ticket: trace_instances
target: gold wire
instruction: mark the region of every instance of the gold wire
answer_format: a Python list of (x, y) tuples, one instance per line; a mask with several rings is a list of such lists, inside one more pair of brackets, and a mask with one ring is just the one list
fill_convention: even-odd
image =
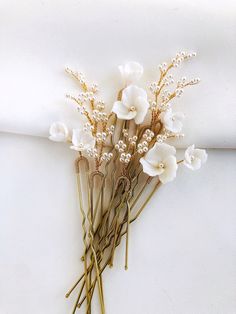
[[(80, 156), (76, 161), (76, 168), (77, 176), (76, 174), (77, 181), (77, 185), (79, 197), (80, 209), (82, 216), (82, 226), (84, 234), (83, 236), (84, 248), (84, 265), (85, 273), (84, 271), (85, 276), (85, 280), (86, 292), (88, 294), (89, 287), (88, 283), (87, 270), (87, 256), (85, 252), (86, 250), (87, 244), (86, 240), (87, 234), (86, 225), (86, 217), (85, 212), (83, 208), (83, 201), (81, 187), (81, 180), (80, 176), (81, 172), (80, 169), (79, 164), (84, 161), (88, 173), (88, 166), (89, 168), (88, 162), (86, 158), (82, 156)], [(75, 305), (73, 312), (73, 314), (75, 313), (77, 305)], [(89, 300), (87, 297), (87, 305), (88, 307)], [(78, 302), (80, 297), (78, 295)]]
[(130, 217), (130, 205), (128, 199), (127, 202), (127, 222), (126, 237), (126, 246), (125, 261), (125, 269), (128, 270), (128, 257), (129, 241), (129, 233)]

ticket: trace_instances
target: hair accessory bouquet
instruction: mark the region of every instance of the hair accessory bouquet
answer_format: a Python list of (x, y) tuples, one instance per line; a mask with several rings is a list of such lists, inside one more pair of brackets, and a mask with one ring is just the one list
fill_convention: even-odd
[(78, 287), (78, 293), (73, 313), (85, 303), (86, 307), (86, 313), (91, 313), (91, 304), (95, 288), (98, 288), (101, 313), (105, 314), (105, 307), (102, 275), (107, 266), (112, 267), (115, 259), (116, 248), (125, 237), (125, 269), (128, 269), (128, 255), (130, 226), (140, 215), (148, 202), (155, 192), (161, 185), (174, 180), (179, 166), (183, 165), (192, 170), (199, 169), (207, 159), (206, 150), (196, 149), (193, 144), (185, 152), (183, 159), (177, 160), (173, 140), (181, 138), (184, 116), (183, 112), (174, 112), (172, 103), (175, 98), (181, 96), (185, 88), (198, 83), (199, 79), (195, 78), (189, 80), (184, 77), (175, 82), (170, 71), (193, 57), (195, 53), (180, 52), (168, 63), (163, 63), (159, 65), (160, 74), (158, 79), (150, 84), (148, 92), (135, 84), (143, 74), (143, 68), (139, 63), (131, 62), (119, 67), (124, 86), (119, 92), (111, 112), (105, 111), (105, 102), (100, 99), (97, 85), (87, 83), (82, 73), (75, 72), (67, 68), (66, 70), (79, 84), (82, 90), (77, 96), (67, 95), (75, 104), (83, 119), (78, 123), (78, 127), (70, 132), (64, 122), (54, 122), (50, 128), (50, 139), (59, 142), (66, 142), (70, 143), (70, 148), (78, 152), (78, 157), (75, 162), (80, 210), (82, 215), (82, 224), (84, 248), (81, 259), (84, 265), (84, 272), (66, 295), (67, 298)]

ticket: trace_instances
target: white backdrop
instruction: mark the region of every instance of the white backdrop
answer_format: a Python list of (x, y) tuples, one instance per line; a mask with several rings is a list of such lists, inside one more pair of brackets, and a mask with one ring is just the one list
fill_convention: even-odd
[(0, 41), (0, 62), (1, 66), (0, 77), (1, 88), (0, 99), (0, 131), (47, 136), (49, 125), (56, 120), (61, 119), (70, 125), (78, 125), (78, 114), (71, 102), (65, 99), (65, 94), (78, 92), (77, 86), (64, 72), (65, 65), (85, 73), (88, 79), (97, 81), (109, 108), (120, 89), (120, 84), (117, 66), (131, 60), (137, 61), (143, 64), (145, 70), (143, 79), (140, 83), (144, 87), (158, 76), (158, 63), (170, 60), (179, 50), (197, 51), (198, 57), (182, 66), (182, 70), (176, 72), (189, 78), (200, 77), (202, 81), (200, 85), (188, 89), (179, 102), (175, 100), (174, 105), (180, 103), (180, 108), (187, 116), (184, 131), (188, 132), (188, 137), (177, 144), (182, 148), (192, 143), (202, 147), (225, 148), (236, 148), (236, 65), (235, 61), (236, 51), (236, 2), (232, 0), (156, 0), (53, 0), (49, 1), (29, 0), (1, 0)]
[[(200, 171), (194, 173), (184, 168), (179, 168), (177, 179), (161, 188), (147, 207), (141, 217), (131, 226), (130, 265), (128, 272), (124, 271), (124, 247), (117, 250), (115, 267), (106, 271), (104, 277), (107, 314), (236, 314), (236, 309), (236, 212), (235, 208), (236, 198), (235, 192), (236, 178), (236, 155), (234, 150), (209, 150), (209, 161)], [(73, 164), (75, 156), (66, 145), (53, 143), (45, 139), (15, 135), (1, 134), (0, 174), (0, 201), (0, 314), (61, 314), (70, 313), (75, 296), (68, 300), (64, 300), (65, 293), (76, 280), (83, 268), (82, 264), (79, 260), (83, 249), (81, 238), (80, 215), (76, 200), (76, 191)], [(99, 314), (99, 306), (93, 313)]]

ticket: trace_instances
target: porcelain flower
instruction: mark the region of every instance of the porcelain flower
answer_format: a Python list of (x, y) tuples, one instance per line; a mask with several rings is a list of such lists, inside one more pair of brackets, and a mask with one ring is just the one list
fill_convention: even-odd
[(205, 150), (201, 149), (195, 149), (195, 147), (193, 144), (186, 149), (185, 154), (184, 164), (189, 168), (192, 170), (196, 170), (200, 168), (204, 162), (205, 163), (207, 160), (207, 154)]
[(136, 62), (129, 62), (124, 65), (122, 65), (118, 67), (120, 71), (122, 78), (125, 84), (128, 85), (134, 83), (141, 78), (141, 77), (143, 73), (143, 69), (142, 65)]
[(140, 159), (140, 163), (141, 163), (143, 167), (143, 171), (150, 176), (156, 176), (158, 175), (160, 180), (162, 183), (166, 183), (173, 180), (176, 176), (176, 172), (178, 167), (176, 160), (175, 153), (176, 155), (176, 151), (174, 147), (164, 143), (155, 143), (155, 144), (147, 153), (144, 157)]
[(72, 138), (72, 144), (71, 149), (73, 149), (77, 151), (82, 151), (94, 148), (95, 144), (95, 139), (90, 132), (87, 132), (82, 129), (83, 128), (79, 128), (77, 129), (73, 129)]
[(147, 113), (149, 106), (148, 100), (147, 98), (147, 94), (145, 90), (134, 85), (130, 85), (124, 89), (122, 93), (122, 97), (121, 101), (117, 101), (114, 103), (112, 111), (116, 114), (119, 119), (128, 120), (134, 119), (135, 123), (138, 124), (142, 123)]
[(181, 132), (183, 125), (184, 114), (180, 112), (172, 112), (172, 109), (168, 109), (167, 111), (161, 113), (160, 116), (161, 121), (166, 129), (174, 133), (178, 133)]
[(66, 142), (68, 140), (69, 132), (67, 127), (64, 123), (60, 122), (54, 122), (50, 127), (49, 132), (50, 134), (49, 139), (53, 141), (60, 142)]

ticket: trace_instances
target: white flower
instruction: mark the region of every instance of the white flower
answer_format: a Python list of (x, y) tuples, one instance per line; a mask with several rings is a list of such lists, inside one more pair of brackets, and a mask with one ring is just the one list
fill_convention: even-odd
[(83, 128), (79, 128), (77, 129), (73, 129), (72, 140), (72, 144), (73, 144), (70, 148), (75, 150), (78, 151), (82, 151), (94, 148), (95, 144), (95, 139), (92, 135), (91, 133), (87, 132), (84, 131)]
[(160, 116), (161, 121), (166, 129), (174, 133), (179, 133), (181, 130), (183, 126), (183, 124), (182, 122), (184, 118), (184, 114), (180, 112), (173, 113), (171, 108), (166, 111), (161, 113)]
[(189, 168), (192, 170), (196, 170), (200, 168), (202, 164), (206, 162), (207, 160), (207, 154), (205, 150), (201, 149), (195, 149), (194, 145), (192, 145), (188, 147), (185, 152), (185, 157), (184, 164)]
[(128, 120), (134, 119), (136, 124), (138, 124), (142, 123), (147, 113), (149, 106), (149, 104), (147, 98), (147, 94), (145, 90), (134, 85), (130, 85), (124, 89), (122, 93), (122, 97), (121, 101), (117, 101), (114, 103), (112, 111), (116, 114), (119, 119)]
[(54, 122), (50, 127), (49, 132), (50, 134), (49, 139), (53, 141), (60, 142), (66, 142), (68, 138), (69, 134), (68, 128), (67, 127), (64, 123), (60, 122)]
[(164, 143), (160, 144), (156, 142), (152, 149), (150, 149), (146, 155), (142, 158), (140, 160), (141, 165), (142, 163), (144, 173), (148, 174), (150, 176), (156, 176), (158, 175), (160, 180), (162, 183), (166, 183), (173, 180), (176, 176), (176, 172), (178, 167), (176, 160), (175, 153), (176, 155), (176, 151), (174, 147)]
[(143, 69), (142, 65), (136, 62), (129, 62), (124, 65), (122, 65), (118, 67), (120, 71), (124, 84), (128, 85), (134, 83), (141, 78), (141, 77), (143, 73)]

